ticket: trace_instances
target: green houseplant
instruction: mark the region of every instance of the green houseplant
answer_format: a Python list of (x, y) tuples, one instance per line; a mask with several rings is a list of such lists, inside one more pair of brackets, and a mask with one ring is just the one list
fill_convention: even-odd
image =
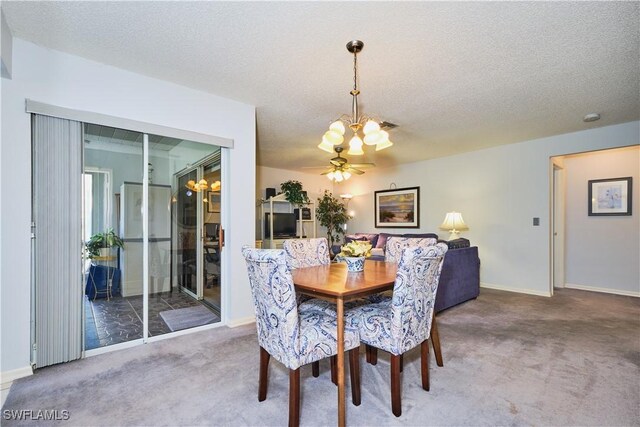
[(112, 247), (124, 249), (124, 242), (115, 232), (112, 228), (108, 228), (106, 231), (92, 235), (89, 240), (85, 244), (85, 249), (87, 256), (91, 259), (100, 256), (100, 250), (104, 248), (112, 248)]
[(333, 196), (331, 192), (325, 190), (324, 195), (320, 198), (317, 199), (318, 203), (316, 211), (316, 217), (319, 223), (327, 229), (327, 236), (330, 249), (334, 244), (340, 240), (340, 236), (344, 234), (343, 224), (345, 224), (349, 219), (346, 208), (343, 203)]
[(310, 202), (306, 194), (303, 190), (302, 183), (296, 180), (290, 180), (281, 184), (281, 190), (285, 195), (286, 199), (291, 203), (300, 207), (304, 204)]

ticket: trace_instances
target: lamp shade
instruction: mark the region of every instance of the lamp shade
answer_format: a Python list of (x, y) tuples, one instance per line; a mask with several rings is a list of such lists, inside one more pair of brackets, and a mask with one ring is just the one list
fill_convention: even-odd
[(462, 216), (460, 212), (448, 212), (443, 222), (440, 226), (440, 229), (452, 231), (451, 230), (463, 231), (461, 230), (468, 230), (468, 226), (465, 223)]

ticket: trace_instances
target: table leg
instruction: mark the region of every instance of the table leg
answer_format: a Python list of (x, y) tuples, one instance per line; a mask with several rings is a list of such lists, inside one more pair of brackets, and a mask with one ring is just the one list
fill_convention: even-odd
[(338, 423), (339, 427), (344, 427), (346, 423), (345, 410), (345, 390), (344, 367), (344, 301), (340, 296), (337, 300), (337, 360), (338, 390)]

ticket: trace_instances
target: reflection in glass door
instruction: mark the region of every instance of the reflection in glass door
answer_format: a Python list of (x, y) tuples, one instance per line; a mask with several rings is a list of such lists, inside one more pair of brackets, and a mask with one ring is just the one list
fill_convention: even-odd
[(199, 279), (198, 252), (197, 247), (198, 237), (198, 211), (200, 191), (196, 191), (195, 183), (199, 181), (197, 175), (197, 170), (195, 169), (178, 177), (177, 181), (176, 210), (175, 214), (176, 220), (177, 243), (176, 262), (178, 277), (177, 276), (178, 283), (182, 290), (191, 294), (194, 298), (201, 299), (198, 287)]
[(203, 212), (204, 224), (202, 236), (203, 248), (204, 278), (203, 276), (204, 285), (203, 296), (205, 303), (212, 307), (219, 312), (221, 308), (221, 272), (220, 263), (223, 241), (223, 237), (221, 227), (221, 198), (222, 180), (220, 164), (220, 157), (216, 156), (210, 163), (203, 165), (203, 178), (208, 184), (207, 196), (203, 199)]

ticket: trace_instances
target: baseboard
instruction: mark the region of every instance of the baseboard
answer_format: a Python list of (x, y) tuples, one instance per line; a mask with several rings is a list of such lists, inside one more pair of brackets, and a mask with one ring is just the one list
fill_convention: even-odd
[(497, 285), (484, 282), (481, 282), (479, 287), (484, 288), (498, 290), (519, 293), (531, 295), (547, 297), (551, 297), (551, 293), (548, 291), (543, 291), (527, 289), (517, 288), (512, 288), (500, 285)]
[(233, 328), (250, 324), (255, 322), (255, 316), (249, 316), (247, 317), (241, 318), (227, 321), (227, 325), (228, 327)]
[(9, 371), (1, 372), (0, 375), (0, 387), (2, 390), (7, 389), (11, 386), (12, 382), (18, 379), (32, 375), (33, 371), (31, 366), (25, 367)]
[(577, 284), (565, 283), (565, 288), (589, 291), (605, 293), (618, 295), (636, 297), (640, 297), (640, 290), (639, 292), (620, 290), (590, 286), (582, 285)]

